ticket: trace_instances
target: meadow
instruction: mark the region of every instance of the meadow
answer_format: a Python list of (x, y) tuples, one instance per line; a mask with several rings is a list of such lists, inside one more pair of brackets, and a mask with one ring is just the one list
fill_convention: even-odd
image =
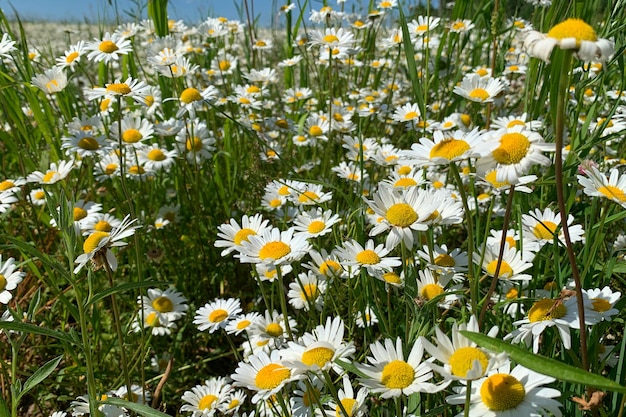
[(624, 321), (626, 278), (626, 72), (625, 65), (626, 3), (621, 0), (586, 1), (512, 0), (455, 1), (434, 7), (398, 0), (364, 1), (360, 10), (348, 10), (342, 2), (279, 1), (275, 27), (259, 28), (249, 1), (241, 2), (240, 19), (204, 15), (194, 23), (168, 20), (167, 0), (144, 1), (145, 17), (124, 13), (116, 24), (47, 25), (10, 19), (0, 13), (0, 417), (33, 416), (353, 416), (623, 416), (626, 403)]

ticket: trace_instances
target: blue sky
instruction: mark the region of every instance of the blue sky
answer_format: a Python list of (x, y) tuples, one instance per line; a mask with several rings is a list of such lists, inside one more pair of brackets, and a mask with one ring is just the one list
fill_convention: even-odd
[[(98, 22), (103, 17), (111, 18), (115, 16), (114, 8), (105, 0), (0, 0), (0, 6), (9, 17), (13, 14), (11, 5), (16, 9), (20, 17), (26, 20), (80, 21)], [(235, 4), (243, 4), (243, 0), (169, 0), (168, 5), (170, 17), (177, 20), (181, 19), (192, 24), (197, 23), (207, 16), (222, 16), (232, 19), (239, 19)], [(285, 3), (284, 0), (248, 0), (249, 4), (253, 4), (255, 15), (261, 15), (261, 23), (268, 26), (274, 9)], [(137, 1), (127, 0), (111, 0), (115, 4), (116, 2), (121, 16), (125, 17), (124, 11), (133, 10)], [(322, 4), (321, 0), (308, 1), (316, 9), (320, 8)], [(348, 4), (360, 4), (361, 0), (350, 0)], [(332, 0), (328, 3), (333, 6), (337, 3)], [(145, 0), (138, 3), (146, 4)], [(362, 3), (367, 4), (368, 0)]]

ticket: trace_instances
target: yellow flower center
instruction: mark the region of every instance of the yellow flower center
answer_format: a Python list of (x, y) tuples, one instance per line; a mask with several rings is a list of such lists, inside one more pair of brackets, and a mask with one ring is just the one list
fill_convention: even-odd
[(452, 24), (452, 29), (455, 30), (461, 30), (465, 28), (466, 26), (464, 22), (462, 21), (457, 21)]
[(184, 89), (180, 96), (180, 99), (182, 103), (187, 104), (197, 101), (202, 100), (202, 96), (198, 90), (192, 87), (191, 87)]
[(444, 289), (438, 284), (431, 283), (426, 285), (422, 288), (421, 295), (421, 296), (427, 300), (430, 300), (444, 293)]
[(547, 240), (552, 240), (554, 235), (557, 228), (557, 224), (549, 221), (544, 220), (536, 224), (533, 229), (533, 233), (537, 238)]
[(335, 351), (330, 348), (321, 346), (308, 349), (302, 354), (302, 361), (305, 365), (309, 366), (316, 365), (321, 368), (325, 366), (333, 358)]
[(230, 61), (226, 60), (222, 60), (221, 62), (220, 60), (218, 65), (220, 70), (223, 71), (227, 71), (231, 68), (231, 64)]
[(109, 40), (103, 40), (99, 45), (99, 50), (102, 52), (109, 54), (114, 52), (118, 50), (119, 48), (113, 41)]
[(388, 272), (382, 275), (385, 282), (398, 285), (402, 283), (400, 276), (394, 272)]
[(131, 88), (125, 83), (113, 83), (108, 85), (107, 84), (106, 90), (107, 92), (122, 95), (126, 95), (132, 92)]
[(397, 171), (399, 175), (408, 175), (412, 170), (411, 166), (406, 165), (402, 165), (404, 166), (399, 167)]
[(548, 299), (546, 298), (535, 302), (529, 311), (528, 318), (530, 322), (535, 322), (556, 319), (563, 317), (567, 312), (567, 310), (560, 300)]
[(149, 95), (144, 98), (144, 102), (148, 107), (152, 106), (155, 102), (155, 100), (154, 96), (150, 95)]
[(500, 188), (507, 187), (511, 184), (507, 181), (501, 182), (500, 181), (496, 181), (497, 176), (497, 172), (498, 171), (494, 170), (486, 174), (485, 179), (488, 182), (495, 188), (499, 189)]
[(305, 284), (307, 285), (303, 285), (303, 288), (300, 294), (301, 298), (306, 301), (313, 301), (318, 297), (319, 293), (319, 291), (317, 285), (313, 284)]
[(327, 34), (329, 35), (324, 36), (322, 40), (325, 44), (330, 44), (339, 42), (339, 38), (335, 35), (331, 34)]
[(610, 185), (599, 187), (598, 191), (606, 197), (610, 199), (615, 200), (622, 202), (626, 202), (626, 194), (622, 190), (617, 187)]
[(418, 113), (414, 111), (409, 111), (411, 112), (406, 113), (404, 117), (405, 120), (411, 120), (415, 119), (419, 117), (419, 115)]
[(469, 97), (480, 100), (480, 101), (484, 101), (488, 99), (490, 95), (489, 94), (485, 89), (481, 88), (476, 88), (469, 93)]
[(57, 80), (53, 79), (54, 80), (50, 80), (47, 84), (46, 82), (46, 88), (49, 92), (50, 91), (55, 88), (58, 88), (59, 86), (59, 84)]
[(198, 403), (198, 410), (204, 410), (211, 409), (212, 404), (218, 399), (217, 396), (210, 394), (206, 394), (208, 395), (203, 396)]
[(202, 150), (203, 144), (201, 139), (196, 137), (192, 137), (194, 138), (188, 138), (186, 142), (186, 147), (187, 151), (192, 152), (198, 152)]
[(276, 260), (286, 256), (292, 251), (289, 245), (281, 241), (267, 242), (260, 250), (258, 255), (261, 260), (271, 259)]
[(508, 290), (505, 296), (507, 300), (510, 300), (519, 298), (519, 292), (516, 288), (512, 288)]
[(487, 368), (488, 362), (488, 358), (483, 351), (474, 347), (463, 347), (456, 350), (449, 359), (452, 374), (458, 377), (465, 378), (467, 374), (472, 368), (475, 360), (479, 361), (481, 368), (481, 374), (484, 373)]
[(398, 203), (391, 206), (386, 212), (385, 216), (388, 222), (393, 225), (399, 227), (407, 227), (411, 225), (418, 219), (418, 215), (415, 211), (409, 204), (405, 203)]
[(94, 229), (97, 231), (106, 232), (110, 232), (112, 229), (112, 227), (110, 223), (104, 220), (100, 220), (94, 225)]
[(525, 126), (525, 124), (522, 120), (516, 119), (511, 121), (505, 126), (508, 128), (510, 128), (516, 126)]
[(80, 148), (91, 151), (99, 149), (100, 146), (98, 142), (95, 138), (91, 137), (84, 137), (79, 140), (77, 144)]
[(89, 235), (87, 239), (84, 240), (83, 249), (84, 253), (90, 253), (97, 249), (99, 244), (102, 240), (110, 235), (109, 233), (100, 231), (96, 231)]
[(298, 199), (300, 203), (312, 203), (319, 199), (319, 197), (315, 192), (311, 191), (306, 191), (302, 193), (301, 193)]
[[(499, 273), (499, 277), (506, 278), (510, 277), (514, 273), (511, 267), (506, 261), (502, 260), (500, 266)], [(496, 267), (497, 269), (498, 259), (492, 261), (487, 265), (486, 269), (487, 273), (491, 275), (495, 275)]]
[(108, 109), (111, 102), (111, 100), (110, 98), (106, 98), (102, 100), (99, 107), (102, 112), (106, 111)]
[(55, 171), (48, 171), (43, 177), (42, 181), (43, 183), (47, 183), (51, 181), (57, 172)]
[(324, 133), (323, 132), (320, 126), (316, 125), (312, 126), (311, 126), (309, 130), (309, 134), (312, 136), (320, 136)]
[(160, 322), (158, 316), (156, 312), (150, 312), (147, 317), (146, 315), (145, 321), (145, 325), (149, 327), (155, 327), (160, 326)]
[(394, 183), (394, 187), (399, 188), (405, 188), (415, 186), (417, 185), (417, 183), (413, 178), (407, 177), (403, 177), (399, 179)]
[(508, 374), (495, 374), (486, 379), (481, 386), (480, 393), (482, 401), (491, 411), (503, 411), (516, 408), (523, 400), (526, 394), (525, 389), (522, 383), (514, 377)]
[(499, 163), (507, 165), (519, 163), (527, 154), (528, 150), (530, 147), (530, 142), (526, 136), (520, 133), (506, 133), (501, 138), (499, 147), (493, 151), (492, 156)]
[(274, 208), (279, 207), (282, 205), (282, 201), (279, 199), (272, 199), (269, 203), (270, 206)]
[(234, 238), (234, 242), (236, 245), (240, 245), (244, 241), (249, 241), (248, 237), (251, 235), (255, 235), (257, 234), (254, 230), (247, 228), (242, 228), (236, 233)]
[(122, 134), (122, 140), (127, 143), (136, 143), (140, 141), (143, 137), (143, 136), (139, 130), (132, 128), (125, 130)]
[(417, 33), (424, 32), (428, 30), (428, 25), (424, 24), (417, 26), (416, 31)]
[(255, 45), (258, 47), (266, 47), (267, 45), (267, 43), (266, 42), (262, 40), (259, 40), (255, 42)]
[(329, 276), (333, 276), (337, 274), (337, 273), (341, 271), (341, 265), (337, 262), (333, 260), (327, 260), (320, 265), (319, 270), (322, 275)]
[(74, 207), (73, 210), (73, 219), (74, 221), (78, 221), (86, 217), (88, 213), (87, 212), (87, 211), (80, 207)]
[(609, 301), (599, 298), (595, 298), (593, 299), (592, 300), (592, 306), (594, 311), (601, 312), (605, 312), (611, 309), (613, 307), (612, 306)]
[(79, 53), (75, 51), (71, 53), (65, 58), (66, 63), (71, 64), (77, 57), (78, 59)]
[(0, 274), (0, 291), (4, 291), (7, 285), (7, 281), (4, 275)]
[(318, 220), (314, 220), (309, 224), (308, 229), (307, 229), (309, 233), (314, 234), (321, 233), (319, 232), (323, 231), (326, 226), (326, 224), (322, 221)]
[(136, 165), (129, 167), (128, 173), (134, 175), (140, 175), (145, 173), (145, 169), (143, 167)]
[(268, 334), (273, 337), (278, 337), (282, 335), (284, 331), (282, 327), (282, 326), (277, 323), (271, 323), (266, 327), (265, 332)]
[(390, 389), (403, 389), (409, 387), (413, 382), (415, 378), (415, 371), (409, 364), (401, 360), (393, 360), (384, 366), (381, 377), (381, 383)]
[(174, 305), (171, 299), (165, 296), (161, 296), (152, 301), (152, 307), (157, 311), (161, 313), (165, 313), (172, 312), (174, 309)]
[(437, 157), (444, 158), (450, 160), (460, 156), (465, 152), (470, 149), (469, 144), (463, 140), (460, 140), (451, 138), (443, 140), (435, 145), (431, 150), (429, 156), (431, 159)]
[(595, 42), (597, 39), (597, 34), (593, 28), (581, 19), (574, 18), (570, 18), (554, 26), (547, 34), (550, 37), (558, 39), (575, 38), (579, 46), (581, 41), (590, 41)]
[(156, 148), (151, 150), (147, 153), (147, 158), (152, 161), (162, 161), (166, 159), (166, 156), (161, 149)]
[(342, 412), (340, 406), (336, 406), (336, 414), (335, 412), (336, 417), (352, 417), (356, 404), (356, 400), (352, 398), (345, 398), (339, 401), (341, 402), (341, 403), (347, 414), (347, 415)]
[(240, 321), (236, 324), (236, 328), (239, 330), (242, 330), (248, 327), (251, 323), (249, 320), (245, 319)]
[(456, 265), (455, 261), (453, 257), (447, 254), (439, 254), (434, 260), (434, 264), (439, 266), (448, 267), (453, 267)]
[(381, 259), (375, 251), (367, 249), (362, 251), (356, 255), (356, 261), (361, 264), (366, 265), (372, 265), (377, 264), (379, 263)]
[(223, 309), (216, 309), (210, 313), (208, 317), (208, 320), (212, 323), (219, 323), (225, 320), (228, 316), (228, 311), (227, 311)]
[(255, 386), (262, 390), (271, 390), (277, 387), (291, 376), (291, 371), (279, 364), (275, 363), (270, 363), (259, 370), (255, 378)]
[(0, 192), (3, 191), (5, 191), (15, 186), (15, 184), (14, 182), (9, 180), (5, 180), (5, 181), (0, 182)]

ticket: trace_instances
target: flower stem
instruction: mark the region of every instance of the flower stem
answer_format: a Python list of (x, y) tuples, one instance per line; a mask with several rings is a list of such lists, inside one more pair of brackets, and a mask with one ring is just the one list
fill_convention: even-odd
[(471, 390), (472, 380), (468, 380), (467, 382), (466, 389), (466, 393), (464, 409), (464, 417), (469, 417), (470, 406), (471, 394)]

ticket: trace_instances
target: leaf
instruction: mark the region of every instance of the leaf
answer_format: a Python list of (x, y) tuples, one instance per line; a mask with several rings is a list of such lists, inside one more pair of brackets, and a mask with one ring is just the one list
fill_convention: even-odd
[(61, 355), (56, 358), (51, 360), (35, 371), (27, 380), (24, 384), (22, 390), (18, 395), (17, 402), (24, 395), (49, 376), (56, 368), (59, 364), (63, 357), (63, 355)]
[(351, 362), (343, 361), (338, 359), (334, 361), (343, 369), (348, 371), (362, 378), (368, 378), (366, 377), (368, 376), (363, 373)]
[(505, 352), (517, 363), (531, 370), (560, 380), (592, 387), (604, 390), (622, 393), (626, 394), (626, 387), (604, 377), (556, 360), (539, 355), (533, 353), (521, 348), (491, 337), (478, 333), (466, 331), (460, 331), (463, 336), (483, 347), (496, 352)]
[(8, 406), (6, 402), (0, 394), (0, 417), (10, 417), (10, 411)]
[(65, 333), (41, 327), (26, 323), (0, 321), (0, 329), (9, 330), (52, 337), (60, 341), (64, 342), (68, 344), (73, 345), (73, 340)]
[(170, 417), (169, 415), (154, 409), (146, 405), (132, 402), (116, 398), (109, 397), (108, 399), (102, 402), (105, 404), (109, 404), (125, 408), (134, 412), (142, 416), (149, 417)]
[(108, 289), (98, 293), (92, 297), (86, 305), (86, 308), (107, 297), (113, 294), (121, 293), (132, 289), (157, 286), (162, 285), (168, 285), (172, 282), (146, 281), (140, 281), (142, 282), (125, 283)]

